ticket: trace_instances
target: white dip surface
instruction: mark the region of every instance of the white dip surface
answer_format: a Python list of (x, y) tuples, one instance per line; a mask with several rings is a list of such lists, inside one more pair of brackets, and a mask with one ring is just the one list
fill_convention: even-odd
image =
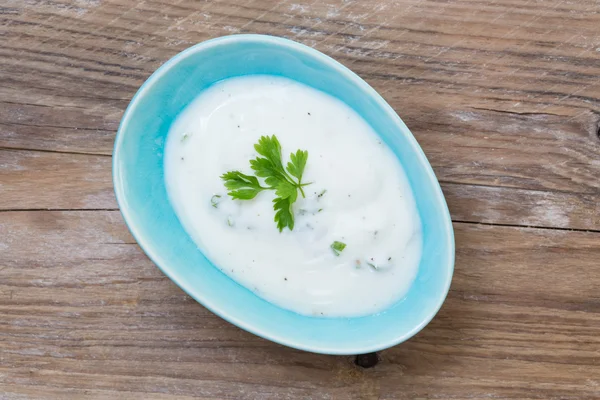
[[(165, 156), (166, 186), (174, 209), (183, 225), (204, 254), (227, 275), (272, 303), (301, 314), (330, 317), (360, 316), (380, 312), (405, 296), (416, 275), (421, 254), (421, 226), (412, 192), (401, 166), (393, 153), (359, 115), (344, 103), (322, 92), (288, 79), (270, 76), (250, 76), (221, 81), (201, 93), (178, 117), (168, 135)], [(231, 200), (219, 176), (228, 171), (237, 170), (253, 176), (249, 161), (257, 156), (253, 146), (262, 135), (276, 135), (282, 147), (282, 160), (286, 165), (291, 153), (301, 149), (309, 152), (303, 182), (314, 182), (305, 188), (306, 198), (300, 196), (294, 205), (295, 225), (293, 232), (286, 228), (280, 233), (275, 225), (273, 206), (274, 190), (263, 191), (253, 200)], [(338, 257), (330, 246), (335, 241), (346, 243), (346, 247)], [(221, 195), (216, 206), (211, 205), (212, 195)]]

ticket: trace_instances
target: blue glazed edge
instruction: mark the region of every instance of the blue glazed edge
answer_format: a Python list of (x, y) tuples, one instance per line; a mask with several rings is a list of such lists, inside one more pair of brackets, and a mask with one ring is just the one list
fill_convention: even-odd
[[(441, 189), (433, 171), (425, 155), (412, 134), (401, 119), (386, 101), (369, 85), (356, 74), (332, 58), (309, 47), (286, 39), (269, 36), (249, 34), (251, 35), (232, 35), (209, 40), (191, 47), (176, 55), (156, 70), (144, 83), (133, 97), (123, 116), (116, 135), (113, 153), (113, 179), (116, 197), (123, 217), (131, 233), (147, 255), (165, 274), (189, 295), (209, 310), (227, 321), (263, 338), (285, 345), (310, 352), (339, 355), (368, 353), (391, 347), (404, 341), (413, 336), (431, 321), (441, 307), (449, 290), (454, 269), (455, 253), (454, 234), (449, 212)], [(256, 328), (250, 320), (237, 318), (224, 312), (214, 305), (210, 298), (194, 292), (191, 287), (168, 268), (163, 267), (163, 260), (144, 239), (144, 234), (140, 233), (130, 217), (128, 207), (124, 204), (123, 193), (123, 182), (119, 165), (119, 151), (133, 110), (144, 95), (161, 77), (175, 65), (195, 52), (202, 51), (221, 44), (245, 41), (260, 42), (288, 48), (301, 52), (331, 67), (351, 81), (355, 85), (370, 96), (386, 114), (390, 121), (395, 123), (404, 136), (425, 172), (429, 182), (435, 190), (436, 200), (442, 208), (445, 236), (448, 241), (445, 261), (448, 265), (443, 291), (440, 295), (434, 311), (419, 324), (407, 332), (384, 342), (361, 347), (333, 348), (308, 345)]]

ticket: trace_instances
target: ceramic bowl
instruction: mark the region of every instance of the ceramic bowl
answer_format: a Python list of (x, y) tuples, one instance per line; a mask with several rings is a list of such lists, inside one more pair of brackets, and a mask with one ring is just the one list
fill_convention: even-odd
[[(401, 343), (417, 333), (432, 319), (442, 305), (450, 286), (454, 263), (454, 242), (452, 226), (445, 200), (431, 167), (412, 134), (395, 112), (376, 91), (354, 73), (331, 58), (307, 46), (281, 38), (259, 35), (234, 35), (206, 41), (181, 52), (163, 65), (143, 84), (128, 106), (117, 133), (113, 157), (113, 177), (116, 195), (123, 216), (131, 232), (143, 250), (166, 275), (202, 305), (226, 320), (252, 333), (288, 346), (312, 352), (331, 354), (361, 354), (380, 350)], [(401, 162), (413, 190), (423, 227), (423, 250), (417, 277), (405, 298), (379, 314), (355, 318), (318, 318), (299, 315), (269, 303), (225, 275), (208, 260), (185, 232), (170, 203), (165, 187), (163, 163), (166, 136), (175, 118), (202, 90), (223, 79), (252, 74), (269, 74), (291, 78), (341, 99), (361, 115), (391, 148)]]

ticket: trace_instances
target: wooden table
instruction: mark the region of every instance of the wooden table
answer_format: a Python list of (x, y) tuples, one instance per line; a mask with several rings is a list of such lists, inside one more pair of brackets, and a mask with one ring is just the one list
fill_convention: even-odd
[[(196, 1), (192, 0), (0, 0), (0, 399), (144, 399), (599, 399), (600, 395), (600, 6), (599, 0), (356, 0), (295, 1), (249, 0)], [(354, 365), (354, 357), (323, 356), (289, 349), (249, 334), (213, 315), (182, 292), (151, 263), (131, 238), (117, 208), (111, 183), (111, 154), (115, 132), (127, 103), (145, 79), (166, 60), (187, 47), (209, 38), (244, 31), (284, 36), (317, 48), (351, 68), (378, 90), (407, 123), (428, 156), (445, 192), (454, 222), (457, 250), (456, 270), (448, 299), (435, 319), (412, 340), (380, 353), (380, 364), (367, 370)]]

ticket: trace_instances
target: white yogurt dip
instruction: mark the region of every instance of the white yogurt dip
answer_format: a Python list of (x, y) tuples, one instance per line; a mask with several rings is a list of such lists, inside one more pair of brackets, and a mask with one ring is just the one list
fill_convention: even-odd
[[(168, 135), (165, 154), (165, 180), (170, 200), (182, 224), (203, 253), (223, 272), (261, 297), (281, 307), (306, 315), (330, 317), (355, 317), (380, 312), (404, 297), (416, 275), (421, 254), (421, 226), (412, 192), (398, 159), (367, 123), (347, 105), (334, 97), (289, 79), (270, 76), (248, 76), (221, 81), (204, 91), (178, 116)], [(252, 200), (231, 200), (220, 176), (227, 171), (236, 170), (252, 175), (249, 160), (258, 156), (253, 146), (262, 135), (275, 135), (281, 144), (284, 166), (289, 161), (290, 153), (300, 149), (309, 151), (303, 182), (312, 182), (294, 204), (295, 228), (279, 232), (274, 221), (273, 191), (264, 191)], [(347, 245), (338, 256), (330, 246), (335, 240)]]

